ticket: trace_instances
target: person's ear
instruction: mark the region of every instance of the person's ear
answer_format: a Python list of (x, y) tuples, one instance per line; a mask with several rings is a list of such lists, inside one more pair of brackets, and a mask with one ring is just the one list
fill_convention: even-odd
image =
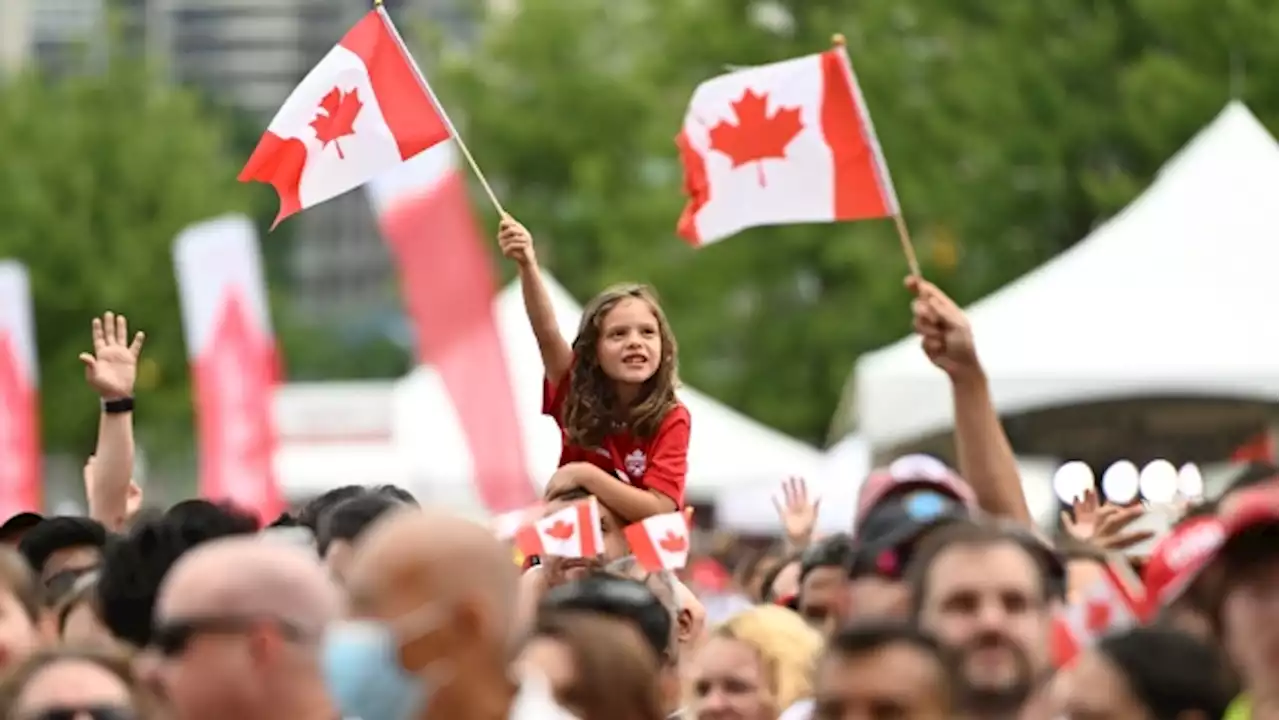
[(677, 613), (677, 640), (680, 645), (686, 645), (694, 639), (696, 631), (694, 619), (692, 612), (686, 608), (680, 608)]

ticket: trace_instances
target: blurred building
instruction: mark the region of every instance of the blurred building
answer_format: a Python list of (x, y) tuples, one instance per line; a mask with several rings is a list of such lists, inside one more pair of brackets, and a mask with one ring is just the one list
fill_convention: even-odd
[[(92, 66), (112, 35), (128, 49), (146, 53), (177, 82), (200, 88), (218, 103), (242, 110), (263, 129), (287, 95), (357, 18), (372, 7), (371, 0), (0, 0), (0, 72), (33, 63), (56, 75)], [(399, 305), (393, 269), (363, 194), (355, 191), (292, 218), (296, 240), (290, 264), (294, 299), (305, 316), (329, 323), (358, 323)], [(429, 18), (452, 35), (467, 35), (471, 30), (466, 0), (384, 0), (402, 29)]]

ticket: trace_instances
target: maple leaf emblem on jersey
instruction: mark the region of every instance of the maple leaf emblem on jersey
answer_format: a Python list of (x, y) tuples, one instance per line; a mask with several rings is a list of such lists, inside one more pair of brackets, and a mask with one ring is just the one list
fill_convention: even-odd
[(354, 122), (364, 106), (358, 96), (358, 88), (345, 93), (335, 86), (324, 96), (319, 105), (316, 116), (309, 125), (315, 130), (317, 139), (322, 143), (321, 151), (331, 142), (337, 150), (339, 159), (346, 159), (338, 139), (347, 136), (354, 135)]
[(670, 530), (668, 530), (665, 536), (660, 540), (658, 544), (661, 549), (670, 553), (677, 553), (685, 550), (687, 546), (687, 542), (684, 537)]
[(787, 147), (804, 128), (799, 107), (777, 107), (772, 114), (768, 114), (768, 94), (746, 89), (740, 99), (732, 102), (731, 106), (737, 119), (736, 124), (723, 119), (709, 130), (710, 147), (730, 158), (735, 169), (752, 162), (757, 163), (757, 174), (761, 188), (766, 184), (762, 161), (766, 159), (785, 159)]
[(575, 532), (574, 525), (563, 520), (558, 520), (543, 531), (545, 535), (556, 540), (563, 541), (567, 540), (573, 536)]

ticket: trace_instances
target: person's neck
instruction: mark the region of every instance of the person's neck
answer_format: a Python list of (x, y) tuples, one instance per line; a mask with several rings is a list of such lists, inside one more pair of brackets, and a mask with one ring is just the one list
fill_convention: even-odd
[(506, 720), (509, 716), (520, 686), (503, 671), (479, 676), (472, 674), (464, 684), (461, 680), (453, 682), (434, 696), (420, 720)]

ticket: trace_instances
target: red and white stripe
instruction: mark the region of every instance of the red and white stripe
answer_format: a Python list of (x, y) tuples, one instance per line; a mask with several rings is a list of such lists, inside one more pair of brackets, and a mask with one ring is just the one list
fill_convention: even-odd
[(599, 506), (595, 496), (575, 502), (542, 518), (519, 528), (515, 535), (515, 543), (518, 550), (526, 556), (554, 556), (570, 558), (594, 558), (603, 552), (603, 539)]
[(270, 521), (284, 509), (284, 501), (274, 478), (273, 459), (277, 441), (271, 403), (279, 372), (277, 349), (269, 317), (269, 308), (256, 231), (247, 217), (230, 215), (189, 226), (176, 238), (174, 252), (186, 342), (191, 369), (199, 451), (199, 488), (202, 497), (231, 501)]
[(22, 511), (40, 511), (42, 504), (41, 466), (38, 403), (38, 366), (30, 288), (26, 268), (16, 261), (0, 261), (0, 520)]

